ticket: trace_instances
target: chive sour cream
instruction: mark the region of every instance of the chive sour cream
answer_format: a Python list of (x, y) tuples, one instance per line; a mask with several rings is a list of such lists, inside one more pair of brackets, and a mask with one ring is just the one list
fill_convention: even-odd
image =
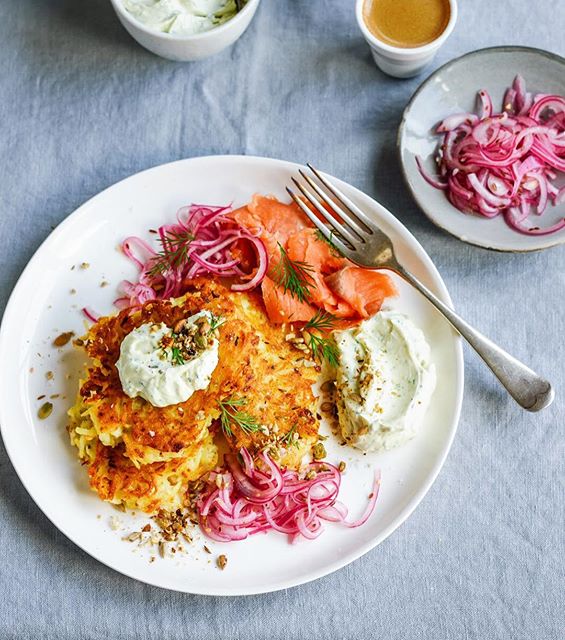
[(235, 0), (123, 0), (123, 4), (127, 11), (143, 24), (158, 31), (184, 36), (193, 35), (211, 30), (234, 17), (238, 11), (238, 6)]
[[(120, 356), (116, 364), (124, 393), (131, 397), (142, 397), (156, 407), (163, 407), (184, 402), (190, 398), (195, 391), (207, 388), (210, 382), (211, 376), (218, 363), (218, 353), (219, 343), (215, 334), (206, 335), (205, 346), (195, 351), (194, 355), (182, 357), (179, 351), (173, 353), (172, 346), (164, 347), (171, 339), (172, 329), (163, 323), (158, 324), (146, 323), (130, 332), (123, 340), (120, 349)], [(207, 327), (212, 320), (210, 312), (204, 311), (187, 318), (182, 331), (188, 335), (197, 335), (203, 322)]]
[(363, 451), (377, 451), (389, 449), (402, 445), (414, 436), (422, 422), (436, 383), (435, 367), (430, 360), (430, 349), (421, 330), (402, 314), (390, 311), (383, 311), (352, 329), (333, 332), (339, 355), (339, 365), (336, 370), (336, 401), (340, 426), (344, 440)]

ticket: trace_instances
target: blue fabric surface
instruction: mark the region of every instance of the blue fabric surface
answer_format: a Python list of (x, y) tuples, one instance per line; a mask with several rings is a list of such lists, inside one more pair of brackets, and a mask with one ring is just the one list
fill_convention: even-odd
[[(467, 350), (466, 392), (459, 432), (443, 472), (416, 513), (383, 544), (349, 567), (309, 585), (260, 597), (217, 599), (176, 594), (139, 584), (108, 569), (79, 550), (50, 524), (26, 494), (0, 444), (0, 638), (73, 640), (100, 638), (175, 640), (340, 638), (425, 639), (507, 639), (550, 640), (564, 637), (564, 545), (564, 336), (565, 248), (528, 255), (497, 254), (468, 246), (436, 230), (416, 208), (401, 180), (395, 148), (396, 131), (404, 105), (424, 77), (405, 81), (391, 79), (378, 72), (354, 20), (353, 0), (264, 0), (248, 32), (235, 46), (212, 59), (194, 64), (170, 63), (142, 50), (118, 24), (108, 0), (5, 0), (0, 5), (0, 212), (0, 303), (2, 311), (21, 270), (52, 227), (91, 196), (120, 179), (150, 166), (185, 157), (221, 153), (255, 154), (314, 163), (366, 191), (387, 206), (414, 232), (437, 264), (462, 315), (555, 382), (559, 394), (552, 408), (536, 416), (522, 412), (505, 396), (476, 357)], [(561, 0), (494, 2), (487, 0), (460, 0), (460, 17), (453, 36), (440, 51), (434, 66), (473, 49), (502, 44), (522, 44), (564, 53), (565, 6)]]

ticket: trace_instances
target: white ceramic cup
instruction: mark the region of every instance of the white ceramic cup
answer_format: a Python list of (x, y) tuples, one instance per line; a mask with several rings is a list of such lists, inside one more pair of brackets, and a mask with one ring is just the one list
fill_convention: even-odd
[(179, 61), (194, 61), (214, 55), (234, 43), (248, 27), (258, 7), (260, 0), (249, 0), (243, 8), (234, 17), (223, 24), (208, 31), (192, 35), (180, 35), (167, 33), (145, 26), (126, 10), (121, 0), (111, 0), (112, 5), (121, 23), (131, 36), (142, 46), (157, 55), (170, 60)]
[(438, 50), (451, 34), (455, 25), (458, 13), (457, 0), (449, 0), (450, 6), (450, 19), (445, 29), (437, 39), (423, 46), (411, 48), (394, 47), (383, 42), (376, 38), (367, 27), (363, 14), (363, 8), (369, 0), (356, 0), (356, 16), (358, 24), (370, 48), (376, 64), (384, 72), (389, 75), (400, 78), (407, 78), (419, 74), (434, 58)]

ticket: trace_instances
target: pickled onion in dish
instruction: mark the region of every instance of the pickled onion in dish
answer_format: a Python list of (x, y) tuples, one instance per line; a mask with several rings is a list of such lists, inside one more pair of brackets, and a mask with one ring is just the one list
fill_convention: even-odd
[(558, 188), (554, 182), (559, 173), (565, 172), (565, 98), (559, 95), (533, 94), (527, 91), (523, 78), (519, 74), (504, 95), (501, 113), (493, 113), (492, 99), (486, 90), (479, 91), (480, 115), (465, 113), (450, 115), (438, 125), (436, 132), (444, 136), (436, 157), (438, 172), (436, 176), (427, 172), (420, 158), (416, 158), (417, 167), (425, 181), (435, 188), (444, 190), (450, 202), (461, 211), (492, 218), (502, 215), (511, 228), (528, 235), (546, 235), (565, 228), (565, 217), (552, 225), (543, 227), (527, 223), (527, 218), (532, 214), (540, 216), (545, 212), (549, 203), (556, 206), (565, 200), (565, 188)]
[[(159, 254), (151, 245), (140, 238), (133, 236), (126, 238), (122, 244), (122, 251), (137, 267), (139, 274), (137, 282), (123, 281), (120, 286), (122, 295), (114, 302), (119, 308), (138, 307), (153, 299), (165, 299), (182, 295), (186, 290), (186, 281), (207, 274), (237, 279), (230, 287), (236, 291), (247, 291), (259, 285), (265, 276), (268, 268), (268, 257), (266, 249), (261, 240), (226, 215), (232, 210), (229, 206), (217, 206), (194, 204), (178, 210), (176, 223), (163, 225), (155, 232), (158, 236), (161, 247)], [(234, 249), (240, 249), (244, 245), (250, 247), (256, 258), (256, 267), (252, 273), (246, 273)]]
[(323, 531), (323, 522), (336, 522), (351, 528), (363, 525), (374, 511), (380, 485), (380, 474), (376, 473), (366, 509), (362, 516), (354, 521), (347, 521), (348, 510), (338, 499), (341, 480), (340, 470), (326, 462), (313, 461), (299, 472), (279, 467), (264, 451), (254, 460), (247, 450), (242, 448), (238, 455), (230, 454), (225, 456), (226, 467), (208, 473), (205, 486), (195, 501), (201, 528), (208, 537), (221, 542), (230, 542), (244, 539), (255, 534), (272, 530), (288, 535), (292, 543), (301, 538), (316, 539)]

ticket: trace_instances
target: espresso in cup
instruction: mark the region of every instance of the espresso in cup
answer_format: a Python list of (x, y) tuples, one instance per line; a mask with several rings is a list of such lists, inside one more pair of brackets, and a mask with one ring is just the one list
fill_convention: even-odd
[(366, 0), (363, 10), (363, 18), (369, 30), (375, 38), (388, 45), (400, 48), (414, 48), (424, 46), (436, 40), (445, 30), (450, 20), (451, 10), (449, 0)]

